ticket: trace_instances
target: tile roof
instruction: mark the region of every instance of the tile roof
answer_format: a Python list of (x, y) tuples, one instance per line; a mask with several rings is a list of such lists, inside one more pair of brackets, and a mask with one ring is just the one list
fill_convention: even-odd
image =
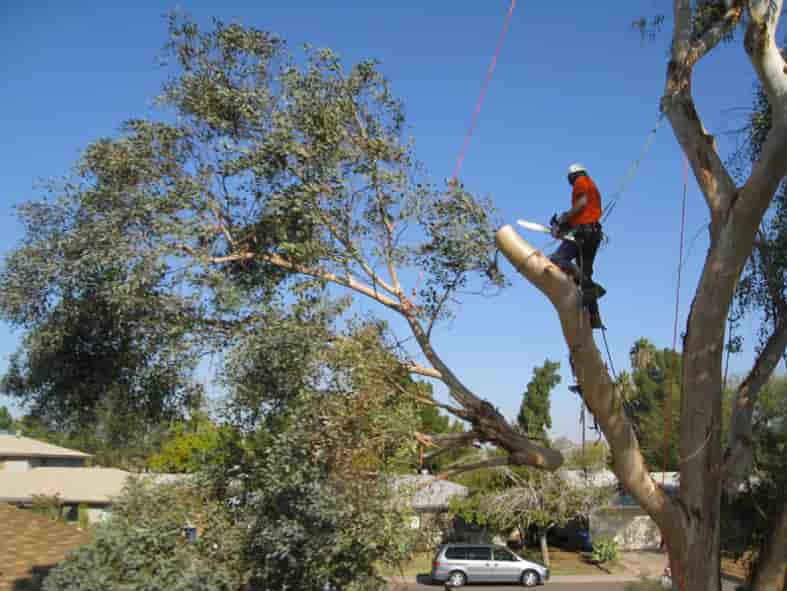
[(87, 458), (91, 457), (90, 455), (79, 451), (61, 447), (23, 436), (18, 436), (10, 434), (0, 434), (0, 457), (17, 457), (21, 458), (32, 457), (63, 458)]
[(39, 591), (41, 580), (47, 571), (63, 559), (67, 552), (89, 542), (89, 535), (73, 526), (0, 503), (0, 591)]

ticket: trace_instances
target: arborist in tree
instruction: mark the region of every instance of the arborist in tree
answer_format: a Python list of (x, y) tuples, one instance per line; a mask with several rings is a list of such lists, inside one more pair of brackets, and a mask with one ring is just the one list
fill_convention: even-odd
[[(600, 192), (587, 173), (587, 169), (583, 165), (574, 163), (568, 167), (568, 181), (572, 188), (572, 208), (560, 214), (552, 216), (551, 222), (554, 237), (562, 238), (568, 234), (573, 235), (573, 240), (564, 239), (557, 251), (550, 256), (550, 260), (575, 278), (581, 290), (584, 305), (588, 308), (592, 329), (603, 329), (598, 307), (597, 300), (606, 293), (605, 289), (592, 281), (594, 260), (603, 236), (600, 220), (602, 212)], [(572, 264), (575, 259), (578, 266)]]

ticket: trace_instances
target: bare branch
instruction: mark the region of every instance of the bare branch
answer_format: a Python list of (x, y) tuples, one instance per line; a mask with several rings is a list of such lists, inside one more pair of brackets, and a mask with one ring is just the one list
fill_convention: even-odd
[(405, 368), (408, 372), (426, 377), (436, 378), (437, 379), (442, 380), (442, 374), (438, 371), (433, 368), (429, 367), (422, 366), (413, 362), (405, 364)]
[(519, 431), (512, 427), (501, 413), (490, 404), (474, 395), (456, 376), (435, 351), (422, 326), (412, 313), (405, 312), (404, 315), (423, 353), (435, 369), (440, 372), (442, 381), (449, 387), (451, 395), (467, 412), (474, 427), (484, 435), (484, 439), (494, 442), (510, 454), (510, 463), (514, 465), (528, 465), (538, 468), (553, 470), (558, 469), (563, 462), (562, 456), (558, 451), (535, 444)]
[(343, 286), (362, 294), (374, 300), (399, 313), (404, 313), (402, 305), (397, 301), (380, 293), (372, 287), (357, 280), (349, 274), (343, 277), (322, 269), (310, 267), (289, 261), (280, 255), (268, 253), (256, 253), (247, 251), (224, 256), (208, 256), (187, 245), (180, 245), (179, 249), (188, 254), (212, 264), (222, 264), (232, 262), (255, 260), (263, 260), (281, 268), (300, 273)]
[(754, 407), (760, 390), (766, 384), (779, 362), (787, 347), (787, 321), (783, 317), (757, 358), (752, 369), (738, 388), (731, 418), (729, 442), (725, 455), (722, 476), (725, 480), (725, 488), (732, 494), (736, 493), (741, 483), (751, 471), (753, 457), (752, 440), (752, 420)]

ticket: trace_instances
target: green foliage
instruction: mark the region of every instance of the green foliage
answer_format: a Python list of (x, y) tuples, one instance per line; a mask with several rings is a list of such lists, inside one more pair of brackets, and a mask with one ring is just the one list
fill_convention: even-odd
[(534, 369), (532, 378), (528, 384), (526, 391), (523, 395), (523, 399), (518, 417), (518, 424), (529, 437), (538, 438), (543, 441), (547, 441), (546, 429), (551, 428), (550, 403), (549, 397), (552, 390), (561, 380), (559, 373), (560, 363), (551, 361), (547, 359), (542, 366)]
[[(111, 519), (95, 528), (93, 542), (73, 552), (50, 572), (44, 584), (45, 591), (125, 589), (130, 591), (155, 589), (202, 590), (239, 590), (247, 576), (240, 558), (243, 550), (241, 529), (236, 525), (226, 507), (201, 495), (199, 488), (186, 485), (154, 486), (147, 482), (132, 483), (114, 505)], [(195, 543), (187, 543), (183, 528), (190, 523), (199, 523), (201, 534)]]
[(14, 430), (15, 426), (15, 422), (13, 418), (8, 409), (4, 406), (0, 406), (0, 430), (8, 431), (10, 432)]
[(89, 513), (87, 504), (83, 503), (80, 503), (77, 508), (78, 514), (78, 524), (81, 529), (86, 531), (90, 526)]
[(32, 495), (32, 500), (30, 509), (32, 513), (46, 517), (52, 520), (63, 520), (62, 508), (63, 506), (60, 498), (57, 494), (53, 496), (43, 495)]
[(610, 456), (610, 452), (608, 446), (602, 441), (586, 444), (584, 451), (581, 447), (573, 450), (567, 456), (565, 466), (568, 468), (592, 470), (597, 470), (602, 469), (606, 466)]
[(738, 558), (751, 550), (760, 548), (770, 531), (787, 495), (787, 378), (780, 376), (773, 379), (760, 391), (759, 400), (753, 419), (753, 435), (754, 453), (753, 480), (746, 483), (746, 490), (732, 501), (723, 504), (726, 535), (723, 539), (724, 548)]
[(148, 468), (156, 472), (185, 473), (192, 473), (200, 471), (210, 461), (221, 445), (222, 429), (215, 424), (207, 415), (201, 413), (187, 421), (178, 422), (170, 430), (159, 451), (152, 455), (147, 461)]
[(664, 462), (665, 415), (669, 396), (671, 398), (671, 417), (669, 422), (668, 449), (666, 471), (679, 471), (680, 402), (681, 390), (682, 362), (680, 355), (668, 349), (658, 349), (644, 338), (636, 342), (630, 352), (632, 374), (621, 374), (621, 381), (629, 415), (633, 421), (645, 461), (651, 470), (662, 470)]
[[(151, 450), (166, 432), (162, 426), (182, 419), (204, 393), (190, 379), (199, 357), (218, 352), (220, 380), (228, 395), (222, 418), (227, 425), (206, 467), (204, 491), (238, 508), (230, 517), (215, 508), (218, 551), (208, 544), (185, 545), (176, 531), (185, 516), (162, 500), (162, 515), (115, 518), (91, 547), (58, 572), (51, 588), (114, 588), (121, 579), (128, 588), (225, 588), (242, 580), (262, 589), (321, 589), (327, 580), (346, 590), (379, 588), (372, 564), (402, 558), (412, 546), (405, 513), (392, 501), (386, 475), (413, 465), (416, 456), (413, 434), (418, 424), (417, 386), (402, 367), (403, 357), (384, 323), (366, 317), (346, 322), (349, 300), (332, 301), (327, 282), (366, 286), (369, 298), (398, 302), (399, 296), (381, 282), (377, 269), (424, 273), (414, 312), (428, 333), (436, 322), (450, 317), (458, 290), (484, 290), (504, 284), (494, 261), (494, 209), (456, 185), (446, 192), (428, 183), (405, 132), (404, 109), (371, 60), (345, 68), (331, 51), (306, 48), (304, 55), (290, 56), (282, 40), (254, 28), (219, 23), (205, 32), (188, 19), (170, 18), (171, 73), (158, 101), (165, 111), (160, 120), (127, 120), (117, 137), (98, 139), (85, 150), (71, 177), (50, 185), (43, 198), (19, 207), (26, 235), (0, 269), (0, 316), (27, 334), (4, 380), (4, 389), (30, 404), (32, 417), (48, 431), (71, 437), (87, 425), (101, 425), (85, 438), (106, 449), (132, 435), (133, 450)], [(167, 447), (167, 465), (192, 470), (195, 456), (216, 443), (203, 434)]]
[(595, 562), (600, 564), (607, 563), (614, 563), (619, 559), (620, 553), (619, 544), (613, 539), (602, 539), (593, 543), (593, 547), (591, 555), (591, 559)]

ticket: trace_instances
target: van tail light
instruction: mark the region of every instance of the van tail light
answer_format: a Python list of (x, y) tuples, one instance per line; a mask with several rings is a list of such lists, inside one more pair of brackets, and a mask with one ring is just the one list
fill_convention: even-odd
[(434, 560), (432, 564), (433, 569), (437, 569), (440, 567), (440, 563), (438, 560)]

